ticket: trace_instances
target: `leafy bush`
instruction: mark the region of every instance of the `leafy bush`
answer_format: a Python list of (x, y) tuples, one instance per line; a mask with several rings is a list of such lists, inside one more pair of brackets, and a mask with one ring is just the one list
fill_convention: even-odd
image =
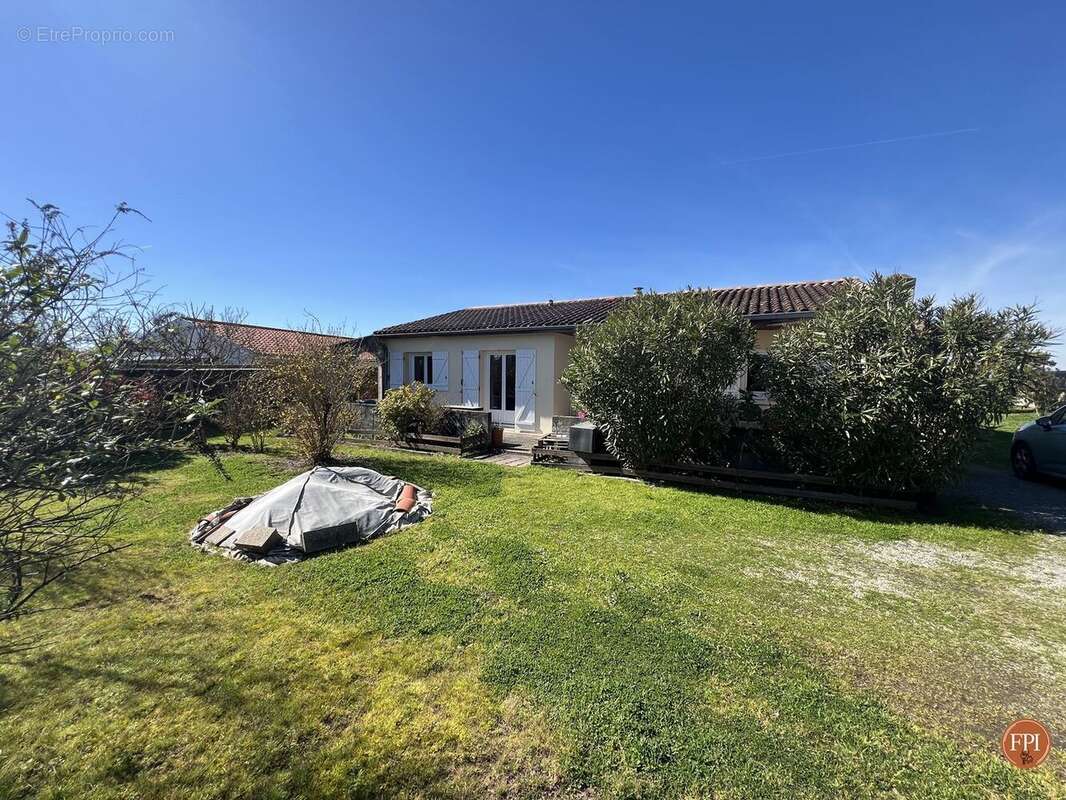
[(470, 444), (479, 447), (488, 445), (489, 435), (484, 424), (472, 419), (466, 422), (463, 427), (461, 433), (461, 438)]
[(419, 433), (433, 431), (441, 421), (443, 410), (434, 400), (435, 392), (424, 384), (416, 382), (389, 390), (378, 404), (379, 424), (381, 432), (392, 441), (401, 442), (407, 434), (413, 432)]
[(1055, 383), (1055, 374), (1051, 368), (1053, 361), (1046, 363), (1036, 364), (1027, 372), (1019, 391), (1020, 399), (1027, 402), (1033, 406), (1034, 410), (1041, 414), (1048, 414), (1061, 405), (1063, 393)]
[(1041, 351), (1053, 334), (1038, 321), (1032, 308), (1020, 307), (991, 313), (973, 295), (953, 300), (947, 307), (937, 306), (932, 298), (915, 299), (910, 277), (875, 275), (868, 283), (852, 283), (824, 305), (813, 320), (784, 329), (771, 346), (769, 428), (783, 455), (794, 468), (830, 475), (842, 483), (895, 491), (935, 492), (957, 474), (980, 429), (994, 425), (1008, 411), (1032, 363), (1044, 363), (1047, 354)]
[(686, 458), (706, 459), (719, 448), (737, 412), (738, 400), (725, 392), (736, 379), (754, 345), (754, 330), (741, 314), (716, 302), (710, 293), (693, 289), (675, 294), (646, 293), (627, 301), (601, 324), (580, 330), (562, 381), (575, 401), (602, 429), (608, 449), (626, 465), (634, 468)]

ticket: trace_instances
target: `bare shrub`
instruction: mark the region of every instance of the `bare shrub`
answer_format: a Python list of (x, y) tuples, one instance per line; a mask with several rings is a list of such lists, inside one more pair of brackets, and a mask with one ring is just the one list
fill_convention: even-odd
[(378, 384), (378, 373), (379, 367), (377, 359), (365, 352), (357, 359), (357, 374), (355, 392), (356, 399), (363, 400), (371, 400), (377, 398)]
[(221, 402), (218, 422), (227, 443), (234, 450), (238, 448), (241, 437), (250, 431), (252, 415), (254, 411), (253, 403), (248, 394), (248, 380), (237, 380), (230, 384)]
[(270, 395), (277, 408), (280, 423), (293, 437), (299, 456), (311, 463), (328, 462), (336, 445), (346, 433), (351, 417), (351, 403), (357, 397), (360, 375), (359, 354), (347, 347), (324, 343), (310, 346), (298, 352), (279, 357), (269, 368)]
[(245, 401), (248, 409), (247, 430), (252, 448), (256, 452), (264, 452), (266, 448), (266, 439), (270, 431), (276, 426), (278, 414), (271, 387), (271, 374), (262, 372), (258, 372), (245, 379), (244, 383), (246, 391)]

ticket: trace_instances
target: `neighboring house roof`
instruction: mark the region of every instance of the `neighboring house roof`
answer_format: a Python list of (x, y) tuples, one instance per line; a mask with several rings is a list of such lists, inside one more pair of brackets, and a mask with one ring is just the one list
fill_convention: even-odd
[(188, 321), (204, 328), (213, 334), (224, 338), (256, 355), (281, 355), (290, 354), (311, 347), (317, 347), (357, 341), (351, 337), (331, 335), (288, 329), (241, 323), (225, 322), (186, 317)]
[[(468, 308), (384, 328), (375, 332), (376, 336), (407, 336), (433, 334), (492, 333), (542, 331), (546, 330), (571, 331), (579, 325), (603, 321), (610, 312), (633, 295)], [(754, 321), (776, 321), (808, 317), (829, 298), (832, 293), (847, 283), (859, 279), (846, 277), (838, 279), (708, 290), (720, 301), (738, 310)]]

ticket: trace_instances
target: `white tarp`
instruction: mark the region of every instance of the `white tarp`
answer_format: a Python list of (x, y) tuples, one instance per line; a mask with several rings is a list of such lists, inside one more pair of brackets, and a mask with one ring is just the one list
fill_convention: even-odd
[[(205, 519), (189, 534), (192, 543), (205, 549), (218, 548), (228, 555), (245, 560), (274, 564), (300, 559), (307, 554), (360, 542), (422, 520), (431, 512), (431, 497), (429, 491), (416, 487), (414, 507), (406, 511), (396, 507), (406, 484), (403, 480), (360, 467), (315, 467), (243, 505), (240, 501)], [(273, 527), (284, 542), (266, 553), (250, 553), (237, 546), (237, 540), (244, 532)]]

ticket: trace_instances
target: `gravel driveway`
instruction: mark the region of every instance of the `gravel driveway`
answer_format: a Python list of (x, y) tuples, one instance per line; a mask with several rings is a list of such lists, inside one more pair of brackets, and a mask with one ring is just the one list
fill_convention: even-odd
[(966, 498), (988, 508), (1012, 511), (1020, 515), (1029, 523), (1053, 533), (1066, 534), (1066, 481), (1054, 479), (1041, 479), (1037, 481), (1024, 481), (1017, 478), (1007, 469), (973, 466), (969, 471), (962, 484), (948, 492), (949, 496)]

